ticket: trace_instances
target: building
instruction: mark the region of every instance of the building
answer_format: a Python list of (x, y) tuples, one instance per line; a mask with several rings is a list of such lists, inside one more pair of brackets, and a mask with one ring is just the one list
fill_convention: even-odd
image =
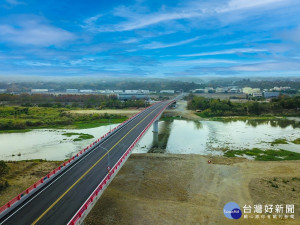
[(114, 90), (113, 92), (117, 94), (119, 93), (123, 93), (123, 90)]
[(227, 92), (230, 93), (239, 93), (240, 91), (240, 90), (236, 88), (232, 88)]
[(86, 93), (89, 94), (95, 92), (92, 90), (89, 89), (85, 90), (81, 90), (78, 92), (82, 93)]
[(196, 89), (191, 92), (195, 93), (204, 93), (204, 89)]
[(209, 87), (205, 87), (204, 92), (206, 93), (210, 93), (214, 92), (214, 88)]
[(269, 90), (273, 91), (286, 91), (291, 89), (291, 87), (275, 87)]
[(0, 89), (0, 93), (5, 93), (7, 90), (8, 89)]
[(80, 91), (77, 89), (66, 89), (66, 93), (78, 93)]
[(160, 93), (174, 94), (175, 92), (175, 90), (161, 90)]
[(274, 98), (279, 97), (280, 93), (278, 92), (264, 92), (264, 97), (267, 98)]
[(139, 90), (125, 90), (125, 93), (139, 93)]
[(260, 92), (258, 93), (253, 93), (252, 96), (258, 98), (262, 98), (263, 96), (264, 95)]
[(226, 89), (222, 87), (218, 87), (217, 89), (216, 87), (216, 93), (225, 93), (226, 91)]
[(244, 87), (243, 89), (242, 87), (242, 92), (246, 94), (252, 95), (254, 93), (260, 93), (261, 92), (260, 88), (254, 88), (248, 87)]
[(31, 93), (47, 93), (48, 91), (48, 89), (31, 89)]
[(140, 99), (148, 100), (149, 98), (150, 97), (146, 94), (142, 93), (119, 93), (118, 95), (118, 99), (121, 100), (142, 100)]

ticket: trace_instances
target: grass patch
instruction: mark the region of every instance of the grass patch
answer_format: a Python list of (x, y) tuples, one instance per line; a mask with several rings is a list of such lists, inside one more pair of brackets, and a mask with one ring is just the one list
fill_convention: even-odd
[(272, 161), (291, 160), (300, 160), (300, 153), (297, 153), (284, 150), (265, 150), (265, 151), (255, 148), (247, 150), (230, 150), (225, 152), (224, 155), (226, 157), (232, 157), (241, 156), (245, 155), (254, 157), (255, 160), (260, 161)]
[[(210, 117), (210, 120), (215, 121), (223, 121), (227, 122), (234, 121), (238, 121), (255, 120), (263, 121), (274, 120), (279, 120), (278, 117), (272, 116), (229, 116), (225, 117)], [(198, 113), (197, 115), (199, 115)]]
[(273, 146), (279, 144), (288, 144), (287, 140), (285, 139), (278, 139), (274, 140), (272, 143), (271, 141), (271, 146)]
[(77, 114), (71, 113), (70, 109), (62, 108), (36, 107), (20, 107), (0, 106), (0, 132), (3, 133), (28, 132), (30, 129), (47, 128), (66, 128), (81, 129), (92, 128), (110, 124), (111, 123), (120, 123), (126, 120), (128, 116), (108, 114), (87, 114), (89, 115), (81, 114)]
[(31, 131), (31, 129), (25, 129), (23, 130), (0, 130), (0, 134), (3, 133), (25, 133)]
[(93, 121), (78, 121), (74, 122), (73, 127), (76, 129), (84, 129), (93, 128), (101, 126), (105, 126), (111, 124), (121, 123), (128, 119), (126, 118), (128, 117), (123, 116), (119, 118), (114, 118), (110, 120), (110, 124), (108, 120), (109, 119), (100, 119)]
[(66, 136), (68, 137), (75, 136), (79, 136), (76, 138), (72, 140), (74, 141), (81, 141), (86, 139), (90, 139), (94, 138), (94, 136), (89, 134), (79, 133), (75, 133), (69, 132), (71, 133), (67, 133), (61, 134)]
[(295, 144), (300, 144), (300, 138), (298, 138), (294, 140), (291, 142)]

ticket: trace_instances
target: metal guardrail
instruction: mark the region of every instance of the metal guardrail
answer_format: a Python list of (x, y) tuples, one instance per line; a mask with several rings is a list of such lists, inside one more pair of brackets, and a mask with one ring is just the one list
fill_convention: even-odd
[(83, 149), (74, 156), (60, 165), (60, 166), (53, 170), (45, 176), (43, 177), (35, 183), (2, 206), (0, 208), (0, 218), (4, 216), (11, 210), (21, 203), (42, 187), (51, 180), (53, 179), (63, 171), (75, 162), (85, 154), (93, 149), (103, 141), (115, 132), (121, 127), (123, 126), (143, 112), (155, 104), (154, 104), (147, 107), (143, 110), (134, 115), (101, 137)]
[(175, 101), (172, 101), (164, 107), (150, 122), (144, 129), (141, 133), (126, 151), (123, 155), (109, 172), (106, 176), (100, 183), (89, 197), (73, 217), (68, 223), (68, 225), (74, 225), (80, 221), (80, 219), (86, 216), (85, 214), (95, 199), (98, 197), (99, 193), (104, 190), (109, 183), (111, 178), (115, 176), (116, 174), (126, 161), (130, 155), (133, 149), (145, 133), (153, 123), (164, 110)]

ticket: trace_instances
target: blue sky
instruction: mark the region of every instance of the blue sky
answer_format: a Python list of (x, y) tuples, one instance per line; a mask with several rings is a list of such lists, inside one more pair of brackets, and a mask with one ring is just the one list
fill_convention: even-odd
[(190, 0), (181, 1), (171, 0), (167, 1), (149, 0), (122, 1), (70, 0), (49, 0), (45, 1), (35, 0), (0, 0), (0, 76), (24, 75), (53, 76), (142, 76), (146, 77), (195, 76), (219, 75), (226, 76), (300, 76), (300, 1), (296, 0)]

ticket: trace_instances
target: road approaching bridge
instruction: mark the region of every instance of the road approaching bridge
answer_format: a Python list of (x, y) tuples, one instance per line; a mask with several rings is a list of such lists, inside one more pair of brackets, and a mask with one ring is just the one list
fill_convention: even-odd
[(72, 224), (80, 223), (91, 207), (100, 196), (129, 156), (135, 144), (136, 144), (153, 122), (157, 120), (166, 107), (173, 103), (173, 101), (163, 101), (155, 104), (147, 108), (123, 124), (100, 140), (100, 139), (92, 145), (74, 157), (72, 163), (70, 160), (66, 162), (57, 170), (51, 178), (49, 175), (41, 179), (41, 181), (33, 187), (33, 191), (29, 192), (29, 189), (15, 198), (16, 200), (10, 202), (0, 208), (0, 224), (22, 225), (33, 224), (49, 225)]

